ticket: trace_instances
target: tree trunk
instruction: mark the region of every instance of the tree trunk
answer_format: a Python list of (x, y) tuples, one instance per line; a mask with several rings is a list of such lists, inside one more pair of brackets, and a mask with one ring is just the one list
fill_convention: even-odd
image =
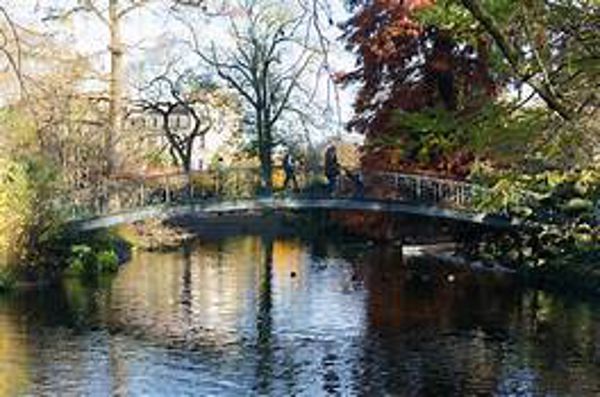
[(183, 169), (184, 173), (189, 174), (190, 174), (192, 169), (193, 153), (193, 148), (194, 140), (193, 138), (189, 138), (185, 143), (185, 148), (183, 152), (182, 161)]
[(121, 131), (123, 108), (122, 100), (123, 94), (123, 55), (124, 55), (120, 29), (120, 19), (118, 13), (118, 0), (109, 0), (109, 18), (110, 44), (109, 48), (111, 60), (109, 98), (110, 103), (109, 112), (109, 126), (106, 138), (105, 147), (107, 158), (107, 174), (113, 174), (118, 164), (118, 159), (116, 147), (117, 136)]
[(272, 193), (272, 178), (271, 155), (270, 133), (265, 122), (264, 110), (260, 104), (255, 108), (256, 120), (256, 124), (258, 139), (258, 145), (261, 179), (261, 193), (270, 196)]
[(261, 166), (261, 175), (263, 183), (263, 193), (269, 196), (271, 195), (273, 190), (272, 181), (272, 143), (271, 134), (269, 128), (263, 124), (260, 128), (262, 130), (260, 134), (261, 138), (259, 144), (259, 155)]
[(272, 184), (272, 173), (271, 152), (270, 145), (266, 141), (262, 150), (261, 161), (261, 170), (263, 182), (264, 189), (264, 193), (269, 196), (272, 194), (273, 187)]

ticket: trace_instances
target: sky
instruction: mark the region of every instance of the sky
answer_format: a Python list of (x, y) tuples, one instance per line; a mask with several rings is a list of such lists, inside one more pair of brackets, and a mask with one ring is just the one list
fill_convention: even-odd
[[(122, 25), (122, 35), (127, 45), (128, 81), (132, 94), (135, 86), (141, 84), (149, 70), (157, 70), (164, 66), (166, 60), (178, 55), (184, 55), (185, 62), (195, 65), (197, 60), (187, 54), (180, 42), (189, 35), (189, 31), (166, 11), (165, 4), (173, 4), (168, 0), (154, 0), (151, 4), (130, 14)], [(58, 39), (82, 54), (91, 57), (96, 68), (104, 73), (109, 71), (109, 58), (107, 49), (109, 41), (109, 30), (92, 14), (78, 14), (66, 22), (43, 22), (44, 16), (56, 9), (63, 8), (77, 3), (77, 0), (0, 0), (0, 5), (4, 6), (18, 23), (45, 31), (52, 31)], [(342, 32), (334, 25), (328, 27), (326, 34), (332, 44), (330, 59), (332, 71), (347, 71), (354, 66), (354, 57), (343, 49), (343, 43), (338, 39)], [(227, 42), (227, 22), (220, 18), (204, 18), (198, 15), (197, 22), (201, 29), (201, 36), (207, 44), (212, 40), (222, 44)], [(339, 112), (334, 120), (342, 123), (333, 127), (331, 133), (342, 133), (342, 126), (352, 115), (351, 106), (354, 95), (353, 89), (343, 90), (339, 89)], [(343, 6), (343, 0), (330, 1), (334, 23), (344, 22), (349, 16)], [(321, 100), (325, 101), (326, 93), (324, 87), (320, 92)], [(100, 5), (106, 4), (108, 0), (93, 0)], [(187, 8), (186, 13), (194, 13)]]

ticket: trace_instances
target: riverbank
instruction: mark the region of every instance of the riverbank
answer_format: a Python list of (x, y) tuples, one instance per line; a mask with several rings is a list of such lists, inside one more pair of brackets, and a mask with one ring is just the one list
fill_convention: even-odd
[(600, 254), (596, 253), (595, 257), (589, 256), (578, 256), (574, 254), (561, 260), (552, 261), (541, 266), (533, 267), (524, 266), (516, 267), (507, 265), (500, 260), (493, 260), (470, 256), (460, 252), (460, 246), (454, 243), (431, 244), (403, 246), (402, 253), (403, 257), (429, 258), (443, 265), (461, 266), (476, 272), (488, 272), (511, 275), (521, 284), (526, 287), (555, 293), (573, 295), (593, 298), (600, 297)]
[(567, 255), (563, 258), (551, 261), (538, 268), (521, 268), (518, 273), (523, 280), (533, 287), (556, 292), (580, 295), (590, 295), (596, 297), (600, 297), (600, 251), (593, 256)]
[(176, 217), (168, 220), (153, 219), (100, 231), (81, 233), (71, 230), (63, 230), (44, 250), (45, 254), (35, 263), (23, 264), (0, 268), (0, 293), (16, 289), (42, 288), (46, 286), (57, 284), (64, 277), (84, 277), (90, 279), (102, 274), (115, 273), (121, 265), (130, 260), (133, 251), (177, 251), (194, 239), (214, 240), (237, 234), (281, 236), (307, 236), (320, 233), (321, 225), (309, 216), (298, 216), (297, 214), (263, 213), (249, 214)]
[(108, 274), (116, 273), (121, 265), (130, 260), (132, 245), (112, 230), (79, 233), (73, 230), (66, 229), (59, 233), (50, 241), (45, 243), (41, 250), (42, 254), (38, 259), (3, 265), (0, 269), (0, 293), (16, 290), (42, 288), (57, 284), (65, 277), (81, 277), (89, 279)]
[[(417, 249), (420, 255), (427, 255), (448, 263), (460, 263), (471, 268), (513, 273), (520, 282), (527, 286), (555, 292), (595, 296), (600, 296), (600, 238), (598, 228), (583, 226), (579, 216), (570, 228), (568, 222), (564, 222), (558, 232), (551, 230), (497, 230), (480, 226), (438, 221), (422, 222), (408, 216), (400, 217), (391, 217), (385, 214), (351, 213), (334, 215), (333, 220), (340, 223), (345, 230), (352, 234), (384, 243), (398, 241), (405, 245), (426, 245)], [(428, 246), (438, 247), (440, 243), (455, 242), (451, 249), (446, 246), (445, 252), (428, 252)], [(417, 227), (412, 227), (416, 221)]]
[(145, 251), (168, 251), (178, 249), (181, 245), (195, 237), (194, 234), (180, 227), (155, 219), (151, 219), (128, 225), (122, 225), (114, 229), (115, 233), (129, 243), (133, 249), (137, 249)]
[[(465, 261), (483, 264), (487, 267), (496, 267), (508, 269), (525, 285), (531, 288), (572, 295), (596, 297), (600, 297), (600, 246), (592, 247), (585, 249), (574, 247), (560, 249), (554, 245), (542, 251), (537, 252), (529, 248), (516, 248), (498, 250), (497, 245), (484, 239), (484, 242), (475, 242), (482, 250), (473, 252), (472, 247), (458, 246), (455, 255)], [(553, 255), (547, 255), (550, 249), (557, 252)]]

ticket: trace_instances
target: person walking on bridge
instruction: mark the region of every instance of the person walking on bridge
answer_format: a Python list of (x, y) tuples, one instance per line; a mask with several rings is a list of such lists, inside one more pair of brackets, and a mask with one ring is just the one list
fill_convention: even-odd
[(335, 191), (338, 177), (340, 173), (340, 166), (337, 159), (337, 154), (336, 147), (332, 144), (326, 149), (325, 156), (325, 162), (324, 167), (325, 171), (325, 175), (328, 181), (327, 190), (330, 195)]
[(298, 191), (298, 185), (296, 177), (295, 172), (296, 165), (293, 157), (289, 151), (287, 151), (283, 158), (282, 165), (285, 174), (285, 178), (283, 186), (283, 190), (287, 190), (289, 182), (292, 181), (294, 191)]

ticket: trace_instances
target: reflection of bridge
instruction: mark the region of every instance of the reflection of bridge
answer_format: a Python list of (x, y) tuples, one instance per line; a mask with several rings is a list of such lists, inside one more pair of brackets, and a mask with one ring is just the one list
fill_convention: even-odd
[(229, 169), (221, 171), (197, 172), (189, 174), (172, 174), (141, 178), (130, 178), (110, 181), (101, 185), (79, 190), (69, 196), (61, 207), (68, 211), (71, 221), (83, 230), (93, 230), (155, 217), (162, 218), (192, 214), (226, 213), (271, 210), (309, 210), (313, 209), (373, 211), (410, 214), (490, 225), (496, 227), (511, 227), (510, 219), (486, 215), (476, 211), (476, 204), (488, 194), (487, 188), (465, 182), (418, 175), (384, 172), (358, 172), (350, 171), (340, 177), (333, 193), (327, 190), (326, 181), (320, 171), (298, 173), (298, 190), (282, 190), (284, 177), (281, 170), (274, 170), (273, 184), (277, 193), (267, 196), (261, 193), (261, 180), (259, 171), (255, 169)]

